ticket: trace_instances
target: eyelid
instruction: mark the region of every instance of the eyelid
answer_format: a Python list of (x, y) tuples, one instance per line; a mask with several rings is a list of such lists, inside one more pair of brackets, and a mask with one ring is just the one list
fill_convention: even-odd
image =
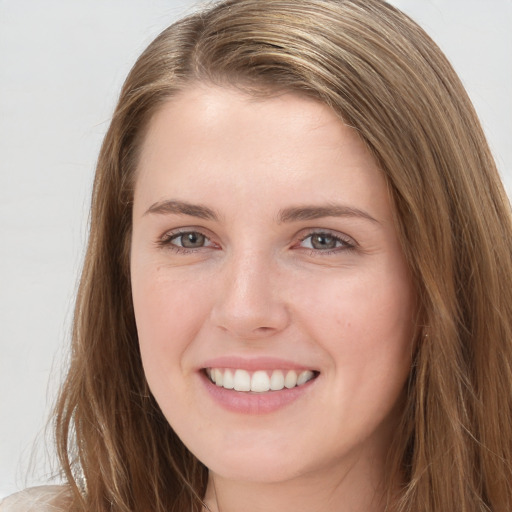
[(316, 254), (327, 254), (344, 251), (353, 250), (358, 249), (358, 243), (351, 237), (343, 233), (331, 229), (315, 228), (309, 229), (298, 237), (298, 243), (301, 243), (313, 235), (326, 235), (334, 238), (343, 244), (342, 246), (331, 249), (326, 249), (302, 248)]
[[(315, 255), (325, 255), (358, 249), (358, 243), (350, 236), (335, 230), (323, 228), (308, 228), (307, 230), (303, 230), (296, 235), (292, 248), (296, 248), (305, 250)], [(168, 248), (175, 251), (189, 253), (210, 248), (220, 248), (220, 245), (214, 241), (214, 236), (206, 228), (195, 226), (185, 226), (168, 230), (158, 237), (155, 243), (158, 247), (164, 248)], [(300, 247), (300, 244), (313, 235), (326, 235), (332, 237), (341, 243), (341, 246), (330, 249), (320, 249)], [(195, 248), (188, 248), (172, 243), (172, 240), (186, 233), (198, 233), (205, 237), (209, 244), (207, 245)]]
[[(196, 226), (186, 226), (168, 230), (158, 237), (155, 242), (158, 247), (171, 249), (177, 251), (192, 252), (207, 248), (218, 246), (218, 244), (212, 240), (213, 238), (209, 231), (203, 228)], [(193, 248), (187, 248), (172, 243), (173, 240), (181, 235), (187, 234), (188, 233), (197, 233), (205, 237), (209, 244), (201, 247)]]

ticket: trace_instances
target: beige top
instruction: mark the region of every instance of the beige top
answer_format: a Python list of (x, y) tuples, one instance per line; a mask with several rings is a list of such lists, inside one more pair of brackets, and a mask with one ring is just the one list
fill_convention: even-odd
[(66, 496), (68, 492), (66, 486), (52, 485), (47, 486), (33, 487), (16, 493), (6, 498), (0, 502), (0, 512), (65, 512)]

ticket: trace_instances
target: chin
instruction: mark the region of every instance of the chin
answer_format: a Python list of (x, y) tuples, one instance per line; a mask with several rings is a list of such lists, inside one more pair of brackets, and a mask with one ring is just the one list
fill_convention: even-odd
[(294, 479), (307, 472), (306, 468), (298, 467), (295, 461), (285, 460), (278, 460), (274, 457), (243, 459), (237, 458), (214, 462), (207, 466), (212, 473), (226, 480), (250, 482), (255, 483), (277, 484)]
[[(213, 473), (224, 479), (260, 483), (277, 483), (293, 479), (307, 470), (303, 454), (312, 453), (296, 443), (287, 445), (283, 438), (271, 440), (266, 436), (261, 436), (259, 442), (255, 442), (255, 436), (249, 433), (245, 436), (239, 433), (234, 435), (237, 439), (227, 443), (222, 443), (214, 436), (210, 437), (210, 442), (206, 444), (195, 444), (193, 454)], [(230, 433), (224, 433), (224, 437), (230, 437)], [(244, 436), (247, 440), (243, 441)]]

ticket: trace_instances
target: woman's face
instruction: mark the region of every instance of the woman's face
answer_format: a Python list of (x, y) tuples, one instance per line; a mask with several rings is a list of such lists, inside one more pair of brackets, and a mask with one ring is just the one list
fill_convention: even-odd
[(144, 368), (151, 389), (169, 423), (192, 452), (215, 473), (228, 478), (275, 482), (321, 471), (340, 475), (354, 464), (378, 465), (387, 449), (398, 414), (397, 404), (410, 368), (415, 296), (393, 222), (392, 208), (383, 175), (353, 129), (344, 126), (327, 106), (291, 93), (259, 100), (232, 89), (196, 86), (171, 99), (153, 118), (143, 145), (135, 188), (131, 269), (134, 307)]

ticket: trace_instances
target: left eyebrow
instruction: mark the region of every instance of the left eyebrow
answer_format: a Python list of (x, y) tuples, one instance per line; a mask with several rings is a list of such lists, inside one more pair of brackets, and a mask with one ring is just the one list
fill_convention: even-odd
[(327, 217), (351, 217), (360, 218), (379, 224), (377, 220), (365, 211), (357, 208), (350, 207), (345, 205), (330, 204), (323, 206), (301, 206), (291, 207), (281, 210), (278, 215), (278, 223), (286, 223), (299, 221), (319, 219)]

